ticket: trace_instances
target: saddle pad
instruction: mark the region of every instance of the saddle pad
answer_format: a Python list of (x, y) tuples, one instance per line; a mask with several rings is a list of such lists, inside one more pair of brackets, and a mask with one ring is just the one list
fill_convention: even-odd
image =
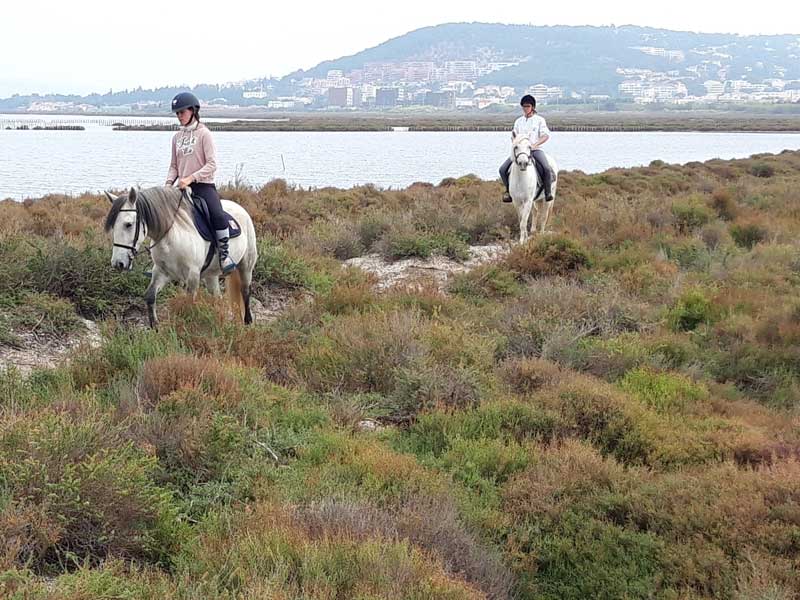
[[(212, 229), (204, 211), (199, 205), (198, 197), (195, 197), (193, 204), (193, 219), (198, 232), (204, 240), (211, 242), (216, 242), (216, 238), (215, 233)], [(237, 221), (228, 213), (224, 211), (224, 215), (228, 223), (229, 229), (229, 238), (235, 238), (241, 235), (241, 228)]]

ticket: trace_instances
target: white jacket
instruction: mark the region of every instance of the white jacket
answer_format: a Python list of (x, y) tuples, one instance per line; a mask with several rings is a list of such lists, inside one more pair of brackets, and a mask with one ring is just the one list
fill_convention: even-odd
[(534, 144), (540, 139), (545, 136), (549, 136), (550, 132), (544, 118), (534, 113), (530, 118), (526, 118), (524, 115), (518, 118), (515, 122), (512, 131), (518, 135), (528, 135)]

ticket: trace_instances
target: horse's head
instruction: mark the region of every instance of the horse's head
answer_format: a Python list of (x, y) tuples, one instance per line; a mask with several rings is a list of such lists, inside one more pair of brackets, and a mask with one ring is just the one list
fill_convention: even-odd
[(530, 158), (532, 142), (527, 135), (517, 135), (516, 133), (512, 133), (512, 154), (514, 161), (519, 167), (523, 171), (527, 169), (531, 162), (531, 156)]
[(133, 266), (133, 260), (138, 253), (142, 241), (146, 235), (146, 229), (137, 209), (137, 191), (132, 187), (130, 192), (116, 197), (106, 191), (106, 195), (111, 203), (111, 208), (105, 222), (105, 230), (111, 233), (113, 245), (111, 265), (118, 270), (130, 270)]

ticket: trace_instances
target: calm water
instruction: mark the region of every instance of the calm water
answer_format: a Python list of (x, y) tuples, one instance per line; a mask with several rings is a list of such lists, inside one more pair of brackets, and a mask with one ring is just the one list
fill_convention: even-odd
[[(238, 168), (246, 181), (256, 186), (277, 177), (305, 187), (348, 187), (369, 182), (381, 187), (404, 187), (417, 180), (438, 183), (441, 179), (471, 173), (487, 179), (497, 178), (497, 168), (509, 151), (509, 135), (504, 132), (392, 132), (361, 133), (341, 132), (312, 133), (300, 132), (249, 133), (241, 132), (215, 132), (219, 166), (217, 183), (232, 182)], [(163, 184), (168, 167), (171, 132), (117, 132), (105, 127), (88, 125), (85, 131), (30, 131), (0, 130), (0, 198), (22, 199), (52, 193), (75, 193), (121, 188), (135, 184), (146, 186)], [(644, 165), (655, 159), (678, 163), (715, 158), (741, 158), (756, 153), (800, 149), (800, 134), (763, 133), (555, 133), (545, 149), (557, 159), (560, 169), (599, 172), (612, 167)]]

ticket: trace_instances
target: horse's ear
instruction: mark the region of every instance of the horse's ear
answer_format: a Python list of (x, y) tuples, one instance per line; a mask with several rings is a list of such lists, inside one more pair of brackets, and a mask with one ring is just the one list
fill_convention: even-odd
[(115, 198), (110, 192), (106, 191), (104, 192), (109, 201), (109, 202), (113, 204), (115, 200)]
[(128, 198), (131, 203), (135, 203), (137, 198), (137, 193), (135, 188), (131, 187)]

